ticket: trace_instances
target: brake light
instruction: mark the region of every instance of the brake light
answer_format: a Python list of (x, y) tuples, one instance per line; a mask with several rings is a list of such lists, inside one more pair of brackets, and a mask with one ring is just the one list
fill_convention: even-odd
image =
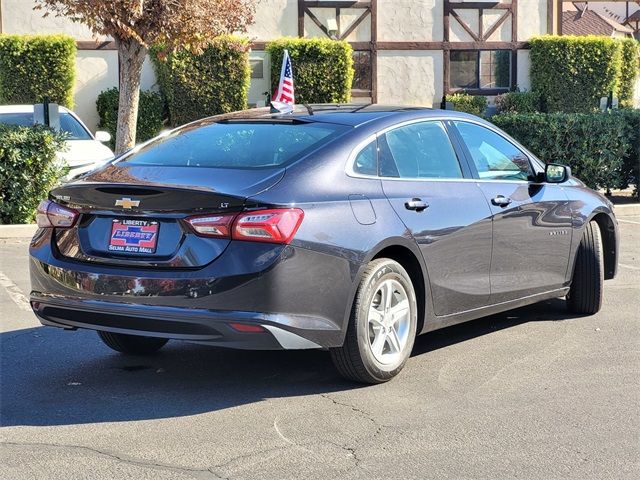
[(233, 225), (232, 238), (236, 240), (244, 240), (274, 243), (281, 243), (286, 244), (290, 242), (300, 225), (304, 216), (304, 212), (300, 209), (291, 208), (293, 209), (276, 209), (262, 210), (244, 213), (238, 215)]
[(43, 200), (38, 206), (36, 216), (36, 222), (39, 228), (69, 228), (73, 226), (79, 216), (79, 212), (73, 209), (67, 208), (49, 200)]
[(224, 238), (230, 238), (231, 230), (231, 225), (236, 215), (207, 215), (203, 216), (188, 217), (186, 221), (198, 235), (209, 237)]

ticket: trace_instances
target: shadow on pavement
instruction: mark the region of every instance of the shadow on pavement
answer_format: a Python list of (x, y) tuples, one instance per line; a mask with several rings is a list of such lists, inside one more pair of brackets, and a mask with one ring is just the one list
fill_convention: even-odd
[[(113, 352), (101, 343), (93, 331), (67, 332), (53, 328), (35, 327), (0, 334), (0, 425), (63, 425), (168, 418), (210, 412), (260, 401), (264, 399), (327, 393), (362, 387), (341, 379), (335, 371), (327, 352), (309, 351), (260, 352), (227, 350), (179, 342), (171, 342), (154, 357), (124, 356)], [(561, 300), (555, 300), (448, 328), (419, 337), (413, 352), (414, 359), (437, 349), (529, 321), (558, 320), (569, 318)]]

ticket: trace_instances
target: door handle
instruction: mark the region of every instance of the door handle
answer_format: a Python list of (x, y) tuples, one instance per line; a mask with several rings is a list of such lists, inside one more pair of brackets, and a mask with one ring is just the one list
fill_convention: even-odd
[(429, 205), (421, 199), (419, 198), (414, 198), (410, 200), (405, 202), (405, 208), (409, 210), (413, 210), (419, 212), (420, 212), (426, 209)]
[(491, 200), (491, 201), (493, 205), (498, 206), (505, 207), (509, 205), (512, 201), (511, 199), (502, 195), (498, 195)]

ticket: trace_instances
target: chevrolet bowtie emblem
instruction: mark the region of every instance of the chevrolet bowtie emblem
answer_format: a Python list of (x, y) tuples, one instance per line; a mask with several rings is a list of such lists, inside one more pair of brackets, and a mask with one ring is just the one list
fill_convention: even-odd
[(115, 206), (120, 206), (124, 208), (125, 209), (130, 209), (133, 207), (137, 207), (141, 204), (139, 200), (133, 200), (130, 198), (123, 198), (115, 201)]

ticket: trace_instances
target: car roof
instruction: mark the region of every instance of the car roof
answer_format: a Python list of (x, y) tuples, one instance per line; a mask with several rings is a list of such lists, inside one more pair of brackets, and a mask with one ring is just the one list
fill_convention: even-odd
[[(0, 105), (0, 113), (33, 113), (34, 109), (34, 105), (21, 104), (23, 105)], [(64, 113), (71, 113), (68, 109), (62, 106), (59, 106), (59, 112)]]
[(193, 122), (190, 127), (202, 126), (217, 122), (272, 121), (291, 121), (329, 123), (357, 127), (374, 122), (378, 124), (383, 123), (394, 124), (402, 121), (428, 117), (453, 119), (472, 118), (481, 121), (480, 119), (462, 112), (434, 109), (417, 106), (406, 106), (375, 104), (310, 104), (308, 105), (295, 105), (294, 110), (289, 113), (274, 112), (268, 107), (262, 107), (213, 116)]

